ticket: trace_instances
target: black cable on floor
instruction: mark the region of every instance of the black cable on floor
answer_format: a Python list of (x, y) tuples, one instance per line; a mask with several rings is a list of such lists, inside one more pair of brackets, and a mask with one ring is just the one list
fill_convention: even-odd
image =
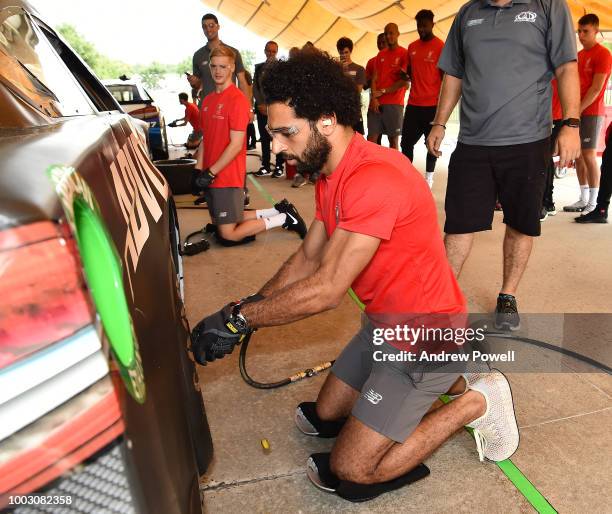
[[(255, 381), (248, 373), (246, 367), (246, 355), (252, 334), (250, 334), (242, 344), (239, 356), (239, 365), (240, 373), (244, 381), (249, 385), (255, 388), (262, 389), (270, 389), (279, 388), (300, 380), (314, 376), (331, 367), (335, 361), (326, 362), (312, 368), (308, 368), (282, 380), (268, 383)], [(490, 337), (507, 339), (521, 342), (563, 354), (588, 364), (608, 374), (612, 374), (612, 368), (600, 362), (579, 353), (541, 341), (514, 335), (510, 333), (502, 332), (485, 332), (485, 335)]]

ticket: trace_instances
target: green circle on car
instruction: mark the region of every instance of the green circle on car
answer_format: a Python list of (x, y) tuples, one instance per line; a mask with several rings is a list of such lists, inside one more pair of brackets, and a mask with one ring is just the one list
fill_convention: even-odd
[(112, 241), (99, 217), (82, 197), (76, 197), (73, 204), (74, 222), (79, 249), (87, 280), (94, 303), (112, 350), (118, 361), (121, 376), (130, 394), (140, 403), (144, 402), (145, 392), (143, 371), (128, 305), (126, 299), (123, 285), (122, 272)]

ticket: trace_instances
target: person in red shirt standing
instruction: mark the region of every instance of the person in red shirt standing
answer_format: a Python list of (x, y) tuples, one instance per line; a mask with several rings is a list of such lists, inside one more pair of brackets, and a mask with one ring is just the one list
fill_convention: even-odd
[(192, 127), (192, 131), (188, 138), (187, 142), (185, 146), (190, 149), (193, 149), (198, 147), (202, 139), (202, 134), (200, 124), (200, 115), (198, 107), (193, 103), (189, 102), (189, 96), (185, 93), (179, 93), (179, 103), (185, 107), (185, 113), (184, 117), (173, 121), (168, 125), (171, 127), (178, 127), (185, 126), (188, 122)]
[(387, 134), (391, 148), (398, 149), (398, 143), (402, 128), (404, 103), (407, 81), (403, 75), (407, 65), (407, 51), (398, 45), (399, 29), (395, 23), (390, 23), (385, 26), (385, 36), (388, 47), (380, 51), (376, 58), (371, 85), (371, 97), (368, 112), (368, 140), (376, 143), (380, 134)]
[[(367, 63), (365, 68), (366, 80), (366, 84), (364, 87), (365, 90), (370, 89), (373, 76), (374, 76), (374, 68), (378, 54), (377, 55), (369, 59)], [(386, 38), (384, 33), (380, 33), (377, 37), (377, 47), (379, 52), (387, 48), (387, 43)], [(376, 143), (380, 145), (382, 138), (382, 134), (379, 134)]]
[(598, 138), (602, 128), (605, 116), (604, 95), (606, 85), (610, 76), (612, 65), (612, 57), (608, 49), (598, 43), (596, 39), (599, 32), (599, 18), (594, 14), (586, 14), (578, 20), (578, 37), (583, 48), (578, 54), (578, 66), (580, 82), (581, 103), (580, 107), (581, 115), (580, 122), (581, 156), (576, 162), (576, 168), (580, 189), (580, 197), (578, 201), (571, 205), (564, 207), (564, 211), (575, 212), (580, 212), (585, 215), (594, 210), (596, 206), (600, 180), (600, 172), (596, 158)]
[[(374, 75), (374, 68), (376, 60), (378, 53), (377, 55), (369, 59), (367, 63), (365, 68), (366, 80), (366, 84), (363, 89), (367, 89), (371, 87), (371, 82)], [(377, 47), (379, 52), (387, 48), (387, 43), (386, 38), (384, 33), (380, 33), (377, 37)]]
[(250, 211), (244, 211), (244, 195), (243, 191), (246, 175), (246, 141), (245, 134), (250, 118), (250, 107), (249, 102), (242, 92), (233, 84), (232, 78), (235, 66), (235, 57), (232, 49), (221, 45), (211, 52), (210, 66), (211, 74), (216, 86), (215, 91), (205, 97), (201, 106), (201, 125), (204, 137), (204, 148), (198, 155), (196, 168), (198, 172), (195, 181), (196, 187), (204, 191), (212, 222), (217, 226), (217, 235), (227, 241), (237, 242), (261, 232), (277, 227), (281, 227), (298, 232), (301, 238), (305, 237), (306, 225), (293, 205), (285, 201), (279, 203), (273, 208)]
[[(323, 53), (302, 53), (295, 58), (273, 64), (264, 78), (269, 124), (275, 152), (282, 152), (300, 167), (320, 170), (321, 176), (316, 185), (316, 216), (301, 247), (257, 293), (202, 320), (192, 331), (192, 351), (197, 362), (204, 364), (232, 352), (234, 346), (256, 328), (288, 324), (338, 306), (350, 286), (359, 297), (370, 319), (415, 314), (465, 317), (466, 303), (447, 260), (439, 232), (435, 203), (425, 182), (407, 158), (396, 151), (368, 142), (352, 128), (360, 116), (360, 99), (355, 86), (333, 59)], [(501, 460), (510, 456), (518, 447), (518, 434), (509, 386), (501, 373), (465, 374), (465, 378), (443, 367), (432, 373), (411, 373), (412, 365), (378, 357), (383, 354), (394, 358), (400, 354), (393, 338), (381, 341), (372, 321), (359, 331), (338, 357), (315, 402), (300, 403), (294, 416), (297, 426), (305, 435), (337, 438), (330, 453), (313, 454), (307, 462), (307, 475), (316, 486), (353, 501), (364, 501), (422, 478), (430, 472), (421, 462), (465, 424), (474, 427), (487, 459)], [(460, 395), (447, 406), (437, 400), (439, 393)]]
[[(442, 81), (443, 72), (436, 67), (445, 42), (433, 35), (434, 15), (431, 10), (420, 10), (415, 17), (419, 39), (411, 43), (408, 47), (408, 58), (407, 75), (411, 81), (409, 97), (404, 116), (401, 146), (402, 151), (412, 163), (413, 159), (414, 146), (423, 135), (426, 139), (430, 132), (435, 115)], [(426, 179), (430, 189), (433, 185), (433, 179), (437, 157), (428, 152), (426, 159)]]

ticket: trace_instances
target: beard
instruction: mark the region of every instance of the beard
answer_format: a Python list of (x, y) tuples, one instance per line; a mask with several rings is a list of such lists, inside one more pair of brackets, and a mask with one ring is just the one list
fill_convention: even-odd
[(327, 139), (323, 136), (313, 124), (311, 132), (305, 149), (301, 157), (295, 155), (284, 153), (285, 159), (293, 159), (297, 161), (297, 170), (300, 174), (307, 173), (313, 173), (320, 172), (322, 168), (326, 163), (329, 157), (331, 150), (331, 146)]

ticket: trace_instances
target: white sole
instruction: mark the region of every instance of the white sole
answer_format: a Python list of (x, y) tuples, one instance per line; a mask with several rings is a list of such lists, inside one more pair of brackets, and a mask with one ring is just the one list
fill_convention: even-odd
[(307, 476), (312, 483), (319, 489), (328, 492), (334, 493), (336, 491), (325, 484), (324, 484), (319, 475), (318, 470), (314, 461), (310, 456), (307, 461), (306, 472)]
[(318, 430), (310, 423), (303, 413), (299, 407), (295, 410), (294, 420), (297, 427), (303, 434), (311, 436), (318, 436), (319, 434)]

